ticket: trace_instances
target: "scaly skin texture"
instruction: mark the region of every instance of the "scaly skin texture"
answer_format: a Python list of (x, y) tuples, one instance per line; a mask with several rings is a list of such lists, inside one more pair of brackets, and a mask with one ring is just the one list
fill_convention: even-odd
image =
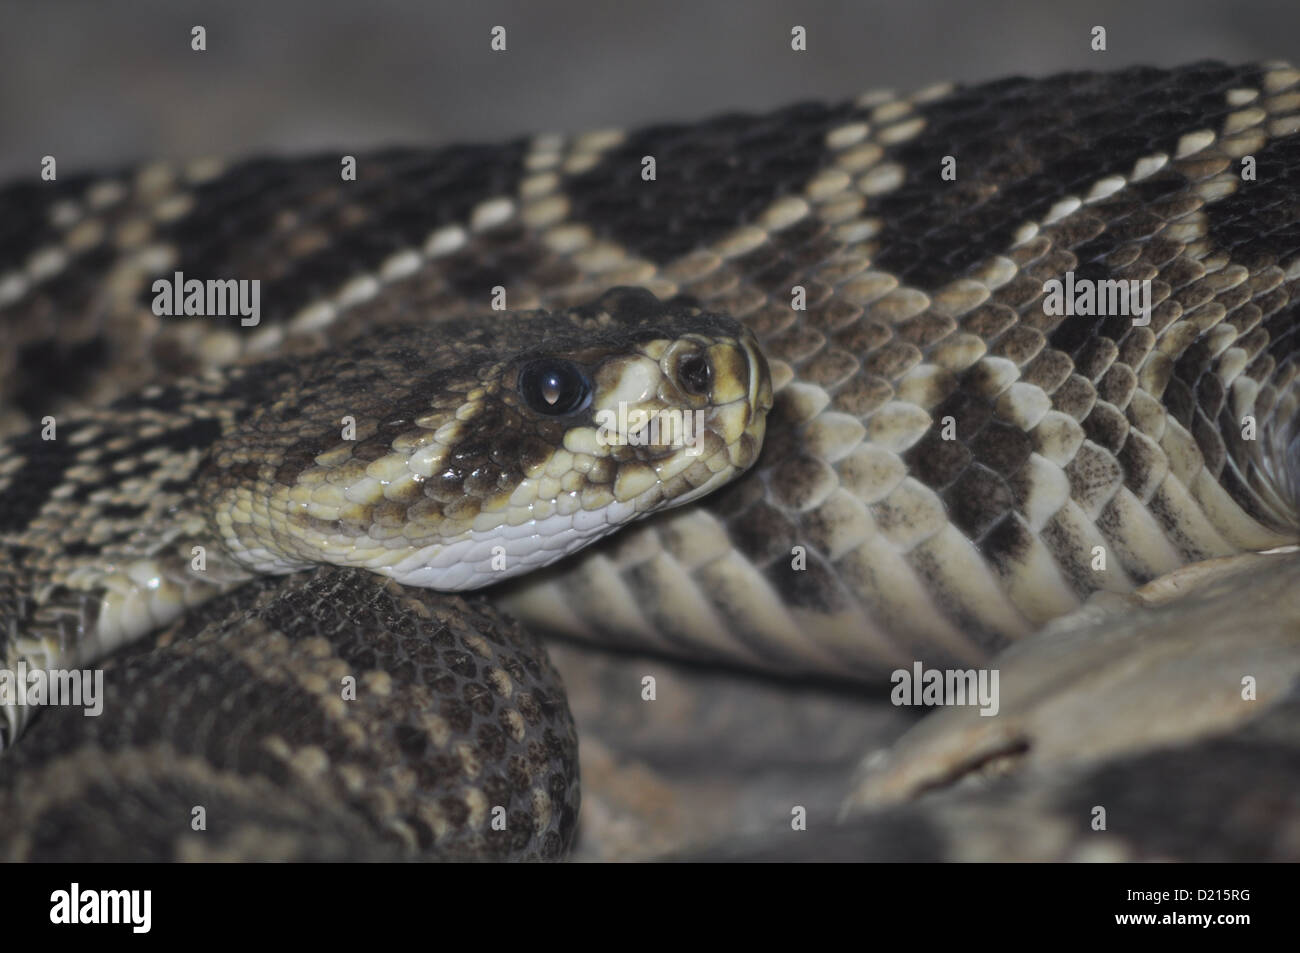
[(195, 614), (107, 662), (102, 716), (87, 719), (78, 708), (51, 708), (3, 760), (0, 801), (6, 820), (0, 858), (13, 860), (390, 860), (402, 858), (556, 860), (566, 853), (575, 833), (579, 798), (576, 738), (562, 686), (540, 643), (483, 602), (402, 587), (362, 571), (328, 567), (285, 581), (268, 576), (208, 604), (206, 618)]
[[(771, 400), (766, 364), (737, 324), (692, 308), (666, 308), (644, 290), (615, 289), (587, 308), (507, 315), (440, 326), (405, 326), (353, 338), (334, 351), (295, 361), (266, 359), (144, 390), (97, 411), (70, 414), (60, 426), (55, 418), (9, 440), (0, 474), (0, 528), (7, 578), (0, 621), (9, 636), (6, 659), (58, 665), (84, 665), (257, 572), (279, 574), (323, 563), (366, 568), (415, 585), (447, 591), (477, 588), (553, 561), (633, 519), (711, 491), (754, 462)], [(589, 406), (558, 416), (529, 408), (517, 381), (529, 363), (560, 358), (583, 369), (592, 389)], [(664, 429), (654, 440), (636, 441), (642, 422), (667, 413), (690, 414), (699, 424), (689, 441)], [(699, 394), (683, 389), (681, 367), (694, 359), (709, 374)]]
[[(137, 823), (171, 798), (205, 815), (207, 789), (223, 833), (198, 843), (183, 836), (183, 811), (133, 848), (132, 856), (341, 856), (338, 844), (357, 843), (367, 856), (557, 859), (573, 839), (577, 799), (576, 744), (562, 686), (539, 644), (480, 601), (475, 606), (427, 591), (472, 589), (552, 561), (644, 514), (688, 502), (733, 478), (756, 459), (771, 398), (766, 364), (738, 323), (688, 306), (666, 306), (640, 289), (614, 289), (586, 308), (495, 316), (458, 324), (391, 328), (308, 359), (255, 361), (127, 396), (103, 410), (40, 426), (8, 440), (0, 521), (4, 528), (2, 747), (9, 748), (36, 705), (28, 701), (28, 670), (82, 668), (127, 643), (129, 652), (107, 672), (112, 689), (92, 702), (105, 719), (78, 735), (80, 709), (58, 708), (35, 741), (4, 761), (0, 795), (14, 818), (6, 853), (17, 858), (111, 857)], [(82, 800), (120, 803), (143, 811), (117, 826), (73, 821)], [(550, 409), (563, 389), (554, 382), (529, 388), (530, 369), (565, 368), (578, 397)], [(671, 414), (691, 414), (692, 432), (648, 429)], [(361, 571), (280, 577), (321, 564), (391, 576), (393, 585)], [(270, 784), (290, 800), (283, 817), (262, 809)], [(128, 645), (182, 616), (151, 648)], [(147, 747), (159, 771), (141, 773), (139, 747)], [(366, 828), (390, 841), (384, 848), (364, 842)], [(333, 825), (342, 827), (321, 844), (308, 843)]]
[[(647, 522), (550, 571), (514, 583), (503, 603), (529, 624), (597, 641), (778, 671), (870, 680), (898, 665), (980, 661), (1100, 593), (1123, 593), (1187, 563), (1294, 542), (1299, 534), (1296, 453), (1300, 228), (1300, 74), (1284, 65), (1198, 65), (928, 89), (686, 125), (362, 157), (357, 182), (339, 181), (337, 157), (159, 166), (142, 173), (68, 183), (59, 215), (32, 185), (5, 194), (16, 225), (0, 246), (2, 319), (17, 345), (5, 386), (10, 420), (35, 417), (249, 353), (306, 354), (402, 321), (445, 322), (479, 312), (500, 288), (514, 308), (585, 303), (613, 285), (634, 284), (737, 318), (755, 333), (772, 369), (775, 400), (763, 453), (750, 475), (698, 505)], [(180, 270), (191, 276), (264, 278), (262, 323), (250, 332), (230, 321), (158, 319), (148, 308), (150, 280)], [(1046, 285), (1069, 278), (1150, 282), (1149, 322), (1124, 314), (1049, 314)], [(79, 371), (51, 389), (41, 376), (70, 366)], [(654, 180), (642, 178), (645, 156), (655, 158)]]

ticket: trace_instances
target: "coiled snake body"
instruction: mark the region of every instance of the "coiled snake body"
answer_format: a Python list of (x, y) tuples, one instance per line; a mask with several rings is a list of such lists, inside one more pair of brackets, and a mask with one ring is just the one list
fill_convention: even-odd
[[(134, 173), (9, 187), (0, 250), (6, 442), (0, 465), (0, 604), (8, 665), (81, 666), (108, 655), (104, 716), (49, 708), (18, 738), (27, 713), (12, 707), (0, 785), (8, 856), (562, 856), (573, 837), (577, 806), (575, 740), (558, 681), (538, 643), (495, 612), (501, 605), (527, 626), (620, 647), (870, 685), (894, 668), (978, 664), (1102, 593), (1123, 594), (1187, 565), (1295, 543), (1300, 533), (1300, 74), (1288, 67), (1200, 65), (928, 89), (675, 126), (358, 157), (356, 181), (339, 177), (340, 157), (156, 166)], [(175, 275), (261, 280), (263, 309), (255, 329), (223, 317), (158, 317), (151, 283)], [(594, 412), (624, 404), (704, 413), (703, 452), (594, 437)], [(632, 518), (710, 492), (705, 499), (639, 523), (578, 555), (463, 599), (429, 591), (478, 587), (547, 564)], [(1053, 284), (1104, 289), (1063, 312), (1049, 301)], [(1118, 281), (1145, 287), (1146, 311), (1116, 310)]]

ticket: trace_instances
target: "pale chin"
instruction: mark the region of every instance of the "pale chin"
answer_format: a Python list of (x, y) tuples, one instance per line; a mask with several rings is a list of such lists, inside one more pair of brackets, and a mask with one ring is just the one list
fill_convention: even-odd
[(569, 515), (556, 514), (514, 526), (488, 531), (471, 531), (464, 537), (450, 543), (432, 545), (413, 552), (405, 558), (390, 565), (373, 567), (374, 571), (405, 585), (443, 591), (466, 591), (485, 587), (547, 566), (610, 534), (613, 528), (636, 519), (635, 501), (613, 503), (595, 512), (579, 510)]
[(635, 500), (615, 502), (594, 512), (578, 510), (569, 515), (553, 514), (548, 517), (488, 531), (469, 531), (463, 538), (422, 548), (389, 565), (367, 567), (404, 585), (442, 591), (467, 591), (485, 587), (545, 567), (609, 535), (617, 528), (642, 516), (683, 505), (712, 492), (735, 476), (736, 467), (729, 466), (710, 477), (706, 482), (645, 513), (638, 513)]

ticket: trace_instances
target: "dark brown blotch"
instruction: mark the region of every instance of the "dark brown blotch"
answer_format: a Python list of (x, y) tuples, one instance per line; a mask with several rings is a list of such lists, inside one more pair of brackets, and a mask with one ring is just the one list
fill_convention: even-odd
[(1015, 473), (1025, 464), (1033, 450), (1033, 440), (1028, 434), (1015, 426), (994, 419), (970, 440), (970, 448), (977, 462), (1005, 476)]
[(996, 522), (1014, 507), (1013, 495), (1005, 480), (992, 470), (979, 464), (974, 464), (963, 472), (953, 484), (941, 494), (952, 522), (970, 539), (977, 539), (993, 526)]
[(760, 566), (788, 557), (791, 543), (798, 538), (795, 524), (779, 509), (765, 501), (745, 510), (742, 519), (733, 521), (728, 528), (729, 535), (735, 547), (751, 561)]
[(951, 484), (971, 462), (972, 454), (958, 439), (946, 440), (942, 438), (939, 426), (933, 426), (925, 436), (902, 455), (911, 475), (933, 489), (939, 490)]
[(1038, 387), (1050, 395), (1075, 371), (1075, 365), (1069, 356), (1058, 350), (1047, 348), (1042, 351), (1022, 369), (1021, 381)]

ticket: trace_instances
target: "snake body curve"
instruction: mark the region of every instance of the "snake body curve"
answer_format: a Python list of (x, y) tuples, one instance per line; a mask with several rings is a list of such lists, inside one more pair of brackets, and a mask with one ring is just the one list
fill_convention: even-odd
[[(0, 282), (9, 350), (4, 394), (10, 427), (218, 368), (268, 355), (330, 354), (362, 333), (465, 320), (503, 288), (513, 309), (579, 307), (624, 284), (745, 324), (770, 363), (774, 396), (763, 454), (752, 472), (698, 504), (630, 528), (575, 559), (501, 587), (501, 603), (526, 624), (584, 638), (787, 672), (867, 680), (896, 665), (979, 661), (1101, 591), (1123, 592), (1188, 563), (1296, 542), (1300, 529), (1296, 295), (1300, 261), (1300, 74), (1285, 65), (1200, 65), (928, 89), (686, 125), (362, 157), (356, 183), (339, 181), (338, 158), (150, 167), (134, 177), (95, 177), (63, 184), (58, 202), (31, 184), (11, 187)], [(149, 281), (170, 272), (264, 278), (266, 310), (256, 331), (158, 318), (146, 306)], [(1044, 306), (1049, 281), (1149, 281), (1150, 315), (1050, 313)], [(66, 537), (15, 541), (3, 596), (8, 619), (24, 618), (41, 598), (15, 567), (68, 562)], [(32, 446), (21, 434), (8, 444), (5, 491), (32, 477)], [(76, 379), (48, 378), (76, 366)], [(105, 517), (88, 513), (87, 534)]]

